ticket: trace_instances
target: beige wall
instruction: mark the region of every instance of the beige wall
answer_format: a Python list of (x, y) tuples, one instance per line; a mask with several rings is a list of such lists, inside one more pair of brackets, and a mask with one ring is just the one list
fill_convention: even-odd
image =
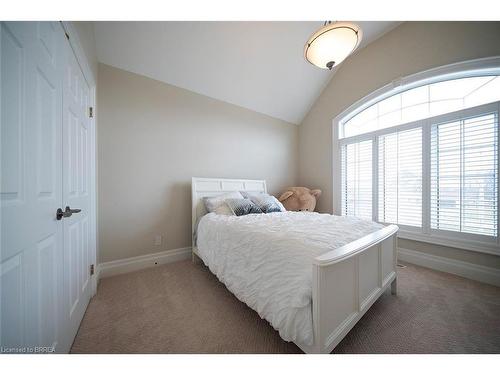
[[(323, 212), (332, 212), (333, 182), (333, 173), (332, 152), (338, 152), (332, 140), (332, 119), (353, 103), (386, 84), (399, 77), (408, 75), (439, 66), (476, 58), (500, 55), (500, 22), (465, 23), (461, 22), (407, 22), (392, 30), (379, 39), (346, 60), (341, 66), (314, 105), (299, 128), (299, 184), (322, 189), (323, 193), (318, 203), (318, 209)], [(452, 257), (477, 263), (494, 265), (500, 268), (497, 256), (460, 251), (453, 249), (405, 241), (400, 246), (408, 247), (442, 256)]]
[[(98, 188), (99, 204), (98, 211), (100, 262), (104, 262), (166, 250), (191, 246), (191, 200), (190, 185), (192, 176), (256, 179), (266, 179), (270, 193), (278, 193), (287, 186), (296, 184), (298, 156), (298, 126), (141, 76), (105, 65), (99, 64), (98, 75)], [(154, 237), (157, 233), (165, 236), (162, 246), (154, 246)]]

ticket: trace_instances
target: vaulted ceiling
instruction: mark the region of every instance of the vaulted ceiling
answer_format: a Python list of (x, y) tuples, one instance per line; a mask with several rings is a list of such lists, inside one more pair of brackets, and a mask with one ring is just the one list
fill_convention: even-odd
[[(306, 62), (303, 56), (304, 45), (309, 36), (321, 26), (323, 22), (95, 22), (94, 27), (98, 60), (103, 63), (145, 76), (296, 124), (300, 123), (336, 71), (329, 72), (313, 66)], [(399, 22), (357, 22), (363, 30), (362, 48), (396, 26)]]

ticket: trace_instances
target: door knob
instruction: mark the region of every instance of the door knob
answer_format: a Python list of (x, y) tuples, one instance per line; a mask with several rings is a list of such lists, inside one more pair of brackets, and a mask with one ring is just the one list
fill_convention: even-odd
[(68, 206), (67, 205), (64, 212), (61, 208), (59, 208), (57, 209), (56, 214), (56, 218), (57, 220), (61, 220), (64, 217), (68, 217), (72, 216), (73, 213), (77, 213), (81, 212), (81, 209), (72, 209)]
[(77, 213), (81, 212), (81, 209), (72, 209), (68, 206), (66, 206), (65, 210), (65, 214), (67, 214), (66, 218), (67, 217), (68, 217), (72, 215), (73, 213)]

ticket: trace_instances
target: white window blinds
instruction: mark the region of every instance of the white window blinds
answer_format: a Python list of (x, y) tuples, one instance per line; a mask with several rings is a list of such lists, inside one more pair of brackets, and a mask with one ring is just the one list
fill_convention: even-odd
[(356, 216), (367, 219), (372, 219), (372, 140), (349, 144), (342, 146), (341, 157), (342, 204), (342, 214)]
[(378, 214), (378, 221), (418, 227), (422, 227), (422, 129), (418, 128), (383, 135), (378, 138), (379, 149), (378, 154), (378, 173), (379, 177), (378, 194), (379, 209)]
[(433, 124), (431, 130), (431, 228), (436, 229), (492, 236), (497, 236), (498, 216), (498, 112), (469, 118), (464, 118), (449, 122)]

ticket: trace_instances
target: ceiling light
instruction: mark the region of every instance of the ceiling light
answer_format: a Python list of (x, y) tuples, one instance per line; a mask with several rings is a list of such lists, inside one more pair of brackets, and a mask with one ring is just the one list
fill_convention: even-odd
[(360, 44), (362, 37), (362, 29), (357, 25), (352, 23), (342, 22), (325, 22), (325, 25), (311, 36), (305, 46), (304, 55), (307, 61), (323, 69), (327, 69), (331, 70), (333, 67), (338, 65), (353, 52)]

